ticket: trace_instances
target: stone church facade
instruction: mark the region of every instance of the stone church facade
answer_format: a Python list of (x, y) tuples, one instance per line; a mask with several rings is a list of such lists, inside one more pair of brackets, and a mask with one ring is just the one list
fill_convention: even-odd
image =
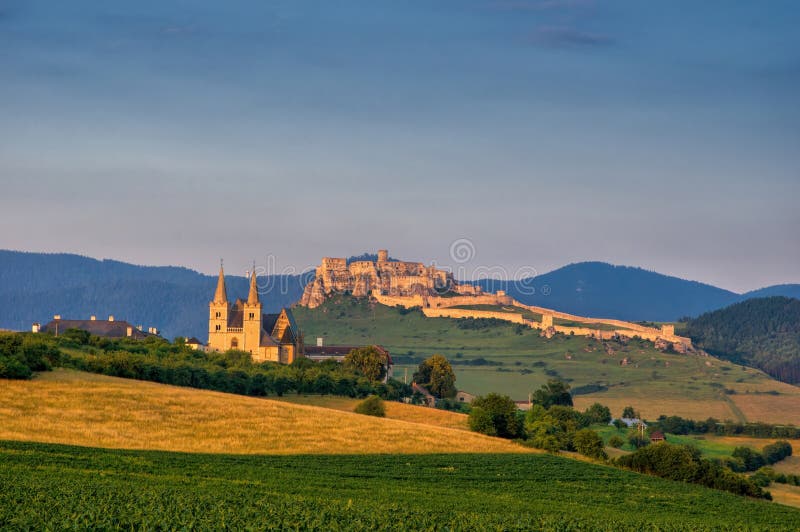
[(208, 349), (216, 351), (235, 349), (250, 353), (255, 362), (269, 361), (290, 364), (297, 358), (303, 355), (303, 337), (290, 310), (286, 308), (275, 314), (264, 314), (258, 292), (256, 273), (251, 274), (248, 297), (246, 301), (237, 298), (232, 305), (228, 300), (223, 267), (220, 267), (218, 281), (213, 300), (209, 304), (209, 326)]

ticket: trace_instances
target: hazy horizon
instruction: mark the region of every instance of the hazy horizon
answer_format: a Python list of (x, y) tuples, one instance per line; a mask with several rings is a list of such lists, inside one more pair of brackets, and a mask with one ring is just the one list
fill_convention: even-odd
[(411, 1), (395, 4), (356, 0), (331, 3), (302, 0), (213, 2), (168, 0), (130, 3), (0, 0), (0, 248), (39, 252), (65, 252), (148, 265), (179, 265), (213, 275), (222, 256), (233, 274), (274, 254), (277, 268), (314, 266), (322, 256), (348, 256), (387, 247), (394, 257), (458, 267), (449, 255), (452, 242), (467, 238), (476, 250), (466, 268), (503, 266), (512, 272), (525, 268), (544, 273), (570, 263), (589, 260), (639, 267), (740, 292), (800, 280), (800, 35), (800, 5), (786, 0), (761, 4), (721, 1), (654, 4), (631, 1), (545, 0)]

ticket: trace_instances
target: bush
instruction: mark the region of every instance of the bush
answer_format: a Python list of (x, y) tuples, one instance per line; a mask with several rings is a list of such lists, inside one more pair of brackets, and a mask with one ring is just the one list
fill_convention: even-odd
[(623, 446), (625, 442), (621, 437), (617, 435), (614, 435), (609, 439), (608, 444), (610, 446), (618, 449)]
[(604, 450), (603, 442), (599, 435), (593, 430), (584, 428), (578, 431), (573, 436), (572, 441), (576, 451), (586, 456), (597, 459), (607, 459), (608, 457)]
[(385, 408), (384, 401), (379, 397), (374, 395), (365, 399), (358, 404), (355, 409), (355, 412), (360, 414), (378, 417), (385, 417)]
[(742, 475), (733, 472), (716, 462), (701, 458), (700, 451), (689, 446), (677, 445), (662, 442), (639, 449), (635, 452), (621, 457), (615, 460), (615, 464), (635, 471), (673, 480), (693, 483), (738, 494), (759, 498), (771, 499), (771, 495), (750, 479)]
[(34, 371), (50, 371), (54, 365), (60, 364), (60, 352), (54, 344), (54, 340), (47, 336), (37, 337), (32, 335), (14, 334), (1, 334), (0, 339), (0, 378), (17, 379), (30, 379)]

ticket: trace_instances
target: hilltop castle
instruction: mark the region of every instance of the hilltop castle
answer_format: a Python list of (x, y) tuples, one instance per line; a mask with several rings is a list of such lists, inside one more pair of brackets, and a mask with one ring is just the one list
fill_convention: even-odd
[(606, 339), (637, 336), (664, 346), (672, 344), (675, 350), (682, 352), (692, 350), (691, 339), (675, 335), (674, 325), (666, 324), (658, 328), (618, 320), (582, 317), (542, 307), (524, 304), (508, 295), (505, 291), (485, 292), (478, 286), (458, 282), (450, 272), (416, 262), (404, 262), (390, 259), (387, 250), (379, 250), (376, 261), (355, 261), (348, 263), (347, 259), (325, 257), (317, 269), (314, 280), (306, 286), (299, 305), (315, 308), (323, 304), (326, 299), (338, 293), (349, 294), (355, 297), (366, 297), (379, 304), (409, 308), (419, 308), (427, 318), (485, 318), (507, 321), (540, 330), (542, 335), (549, 337), (557, 333)]
[(285, 308), (276, 314), (262, 314), (262, 305), (259, 297), (255, 270), (250, 277), (250, 284), (248, 297), (246, 301), (237, 298), (233, 305), (228, 302), (223, 268), (221, 265), (214, 298), (209, 304), (209, 329), (208, 348), (215, 351), (225, 351), (231, 349), (236, 349), (249, 352), (256, 362), (272, 361), (290, 364), (298, 357), (303, 355), (303, 338), (290, 310)]
[(307, 285), (299, 304), (312, 308), (319, 306), (331, 293), (348, 293), (356, 297), (381, 296), (421, 299), (445, 293), (472, 295), (481, 293), (480, 287), (460, 284), (455, 281), (452, 272), (438, 269), (433, 265), (427, 266), (420, 262), (407, 262), (390, 259), (387, 250), (378, 250), (376, 261), (356, 261), (348, 263), (347, 259), (326, 257), (322, 259), (321, 264), (316, 270), (315, 280)]

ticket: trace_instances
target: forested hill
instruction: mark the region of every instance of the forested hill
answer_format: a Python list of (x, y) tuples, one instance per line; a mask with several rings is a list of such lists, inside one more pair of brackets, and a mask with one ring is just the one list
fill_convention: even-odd
[[(138, 324), (158, 327), (167, 338), (178, 335), (195, 336), (203, 340), (207, 337), (208, 303), (215, 289), (216, 276), (207, 276), (186, 268), (139, 266), (111, 260), (98, 260), (77, 255), (29, 253), (0, 250), (0, 328), (27, 330), (33, 321), (48, 322), (55, 313), (67, 318), (87, 318), (92, 314), (104, 318), (110, 315)], [(274, 276), (260, 280), (267, 287), (263, 298), (265, 312), (273, 312), (298, 300), (306, 281), (300, 276)], [(227, 275), (226, 279), (229, 298), (246, 297), (248, 286), (246, 278)]]
[(687, 333), (696, 345), (719, 357), (759, 368), (777, 379), (794, 384), (800, 384), (800, 300), (781, 296), (750, 299), (719, 310), (704, 314), (688, 322)]
[(551, 308), (583, 316), (605, 317), (627, 320), (673, 321), (683, 316), (696, 316), (704, 312), (720, 308), (741, 300), (742, 295), (710, 285), (669, 276), (635, 267), (613, 265), (600, 262), (583, 262), (568, 265), (553, 271), (528, 279), (512, 282), (485, 281), (478, 283), (486, 289), (502, 289), (523, 303)]

